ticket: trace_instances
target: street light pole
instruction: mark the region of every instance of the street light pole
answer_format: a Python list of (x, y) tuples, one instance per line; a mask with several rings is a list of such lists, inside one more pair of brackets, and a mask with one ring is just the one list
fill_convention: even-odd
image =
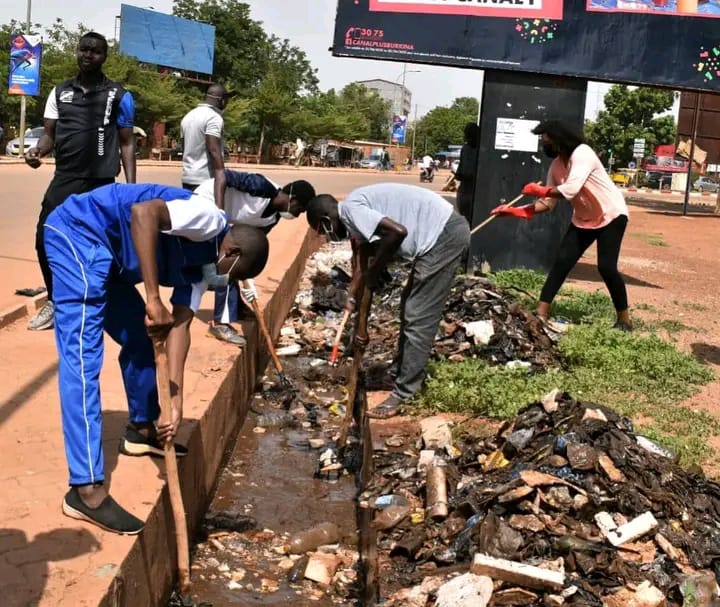
[(412, 139), (411, 150), (410, 163), (411, 167), (414, 166), (414, 154), (416, 137), (417, 121), (417, 116), (418, 106), (416, 102), (415, 109), (413, 125), (413, 135)]
[[(25, 153), (24, 149), (24, 145), (26, 122), (26, 96), (22, 94), (21, 98), (19, 136), (19, 155), (23, 157)], [(26, 32), (26, 36), (30, 33), (31, 25), (31, 6), (32, 0), (27, 0)]]

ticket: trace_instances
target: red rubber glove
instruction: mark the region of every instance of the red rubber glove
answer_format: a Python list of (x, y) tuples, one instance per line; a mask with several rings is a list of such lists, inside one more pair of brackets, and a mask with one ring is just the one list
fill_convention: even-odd
[(549, 196), (549, 195), (553, 188), (550, 186), (545, 186), (535, 183), (530, 183), (525, 185), (522, 191), (522, 194), (527, 195), (543, 198)]
[(528, 220), (534, 217), (535, 211), (534, 204), (518, 207), (514, 207), (507, 205), (500, 205), (491, 211), (491, 215), (498, 215), (513, 216)]

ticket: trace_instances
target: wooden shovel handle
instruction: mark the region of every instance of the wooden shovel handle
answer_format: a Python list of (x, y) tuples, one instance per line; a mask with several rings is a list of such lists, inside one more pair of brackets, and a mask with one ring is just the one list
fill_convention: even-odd
[(251, 302), (251, 305), (258, 321), (259, 325), (267, 344), (269, 352), (278, 373), (283, 373), (282, 363), (276, 353), (274, 345), (258, 303), (257, 298)]
[[(498, 215), (492, 215), (477, 226), (471, 230), (471, 235), (472, 235), (479, 231), (495, 219)], [(505, 205), (508, 206), (512, 206), (522, 199), (526, 195), (522, 193)], [(538, 181), (537, 183), (539, 186), (542, 182)]]
[[(189, 542), (186, 522), (186, 518), (180, 485), (177, 461), (173, 440), (169, 438), (164, 445), (164, 452), (169, 495), (174, 519), (178, 557), (179, 587), (181, 594), (187, 594), (191, 589), (189, 551)], [(157, 389), (160, 408), (160, 424), (169, 424), (172, 419), (172, 402), (168, 358), (165, 340), (153, 338), (152, 342), (155, 356)]]

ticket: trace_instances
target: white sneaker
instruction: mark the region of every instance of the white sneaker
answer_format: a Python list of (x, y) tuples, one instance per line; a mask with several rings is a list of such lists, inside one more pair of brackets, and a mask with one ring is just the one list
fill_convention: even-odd
[(28, 329), (35, 331), (51, 329), (54, 327), (54, 303), (50, 301), (44, 305), (28, 323)]

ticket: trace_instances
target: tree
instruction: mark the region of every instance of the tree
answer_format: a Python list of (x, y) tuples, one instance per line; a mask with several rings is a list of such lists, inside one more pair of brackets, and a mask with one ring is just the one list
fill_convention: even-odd
[(450, 107), (439, 106), (427, 113), (416, 125), (416, 143), (417, 149), (427, 149), (428, 154), (433, 155), (444, 149), (449, 145), (461, 145), (465, 139), (463, 133), (465, 125), (469, 122), (476, 122), (478, 111), (478, 102), (475, 98), (467, 97), (461, 97), (454, 100)]
[(268, 60), (267, 51), (268, 37), (261, 24), (251, 19), (249, 5), (235, 0), (175, 0), (172, 12), (177, 16), (211, 24), (215, 27), (215, 45), (213, 78), (246, 97), (251, 97), (261, 81), (267, 69)]
[(676, 127), (673, 116), (663, 114), (672, 108), (674, 101), (674, 92), (641, 87), (632, 90), (624, 85), (613, 85), (605, 96), (605, 109), (599, 113), (596, 121), (588, 121), (585, 126), (585, 135), (588, 142), (603, 159), (609, 158), (611, 149), (617, 165), (625, 165), (633, 159), (633, 144), (635, 138), (644, 138), (646, 142), (646, 152), (651, 151), (658, 145), (675, 143)]

